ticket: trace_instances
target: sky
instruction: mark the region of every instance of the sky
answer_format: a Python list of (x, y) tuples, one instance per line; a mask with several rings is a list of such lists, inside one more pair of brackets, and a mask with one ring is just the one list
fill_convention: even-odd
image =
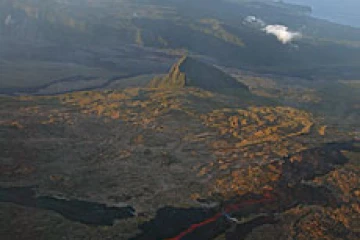
[(360, 0), (283, 0), (284, 2), (293, 3), (311, 6), (313, 9), (313, 15), (317, 17), (333, 21), (339, 23), (354, 26), (360, 28)]

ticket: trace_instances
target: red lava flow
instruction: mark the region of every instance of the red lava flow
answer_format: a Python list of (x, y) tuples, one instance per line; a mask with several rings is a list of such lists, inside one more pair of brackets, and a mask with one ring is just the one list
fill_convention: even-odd
[(242, 202), (238, 204), (233, 204), (226, 206), (224, 212), (217, 213), (217, 214), (212, 217), (205, 220), (199, 223), (191, 225), (189, 228), (182, 232), (178, 235), (172, 238), (166, 240), (181, 240), (183, 237), (201, 227), (213, 222), (217, 221), (224, 213), (229, 214), (232, 212), (237, 211), (246, 206), (262, 203), (274, 201), (274, 198), (268, 193), (266, 194), (265, 194), (263, 198), (258, 200), (249, 200)]

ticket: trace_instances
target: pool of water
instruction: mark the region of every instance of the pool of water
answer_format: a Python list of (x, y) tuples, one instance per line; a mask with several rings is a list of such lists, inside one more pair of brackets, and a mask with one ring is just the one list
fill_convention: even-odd
[(303, 5), (311, 6), (313, 10), (313, 16), (320, 18), (326, 19), (338, 23), (348, 25), (360, 28), (360, 12), (359, 14), (360, 6), (360, 0), (285, 0), (284, 2)]
[(92, 225), (103, 225), (107, 226), (112, 225), (116, 219), (130, 218), (135, 216), (135, 209), (130, 206), (120, 207), (111, 207), (104, 204), (72, 199), (71, 200), (58, 198), (49, 196), (37, 196), (34, 187), (12, 187), (10, 188), (0, 188), (0, 202), (8, 202), (28, 207), (50, 210), (58, 213), (70, 220)]

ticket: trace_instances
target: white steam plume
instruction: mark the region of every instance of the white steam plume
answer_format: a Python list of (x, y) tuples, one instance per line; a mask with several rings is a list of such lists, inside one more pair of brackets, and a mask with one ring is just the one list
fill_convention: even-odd
[(8, 15), (5, 20), (4, 22), (5, 26), (6, 26), (10, 24), (11, 24), (12, 20), (12, 16), (10, 15)]
[(261, 27), (265, 27), (266, 25), (264, 21), (260, 19), (255, 16), (248, 16), (244, 19), (244, 23), (247, 24), (249, 24), (255, 26), (255, 27), (259, 26)]
[(277, 37), (278, 40), (284, 44), (290, 43), (291, 42), (295, 39), (298, 39), (302, 37), (302, 34), (299, 32), (295, 32), (289, 31), (288, 27), (283, 25), (268, 25), (262, 30), (264, 31), (268, 34), (271, 34)]
[(243, 24), (254, 27), (267, 33), (276, 36), (279, 41), (284, 44), (291, 43), (293, 40), (298, 39), (302, 37), (302, 34), (299, 32), (294, 32), (289, 30), (287, 26), (281, 25), (267, 25), (262, 19), (258, 18), (255, 16), (248, 16), (244, 19)]

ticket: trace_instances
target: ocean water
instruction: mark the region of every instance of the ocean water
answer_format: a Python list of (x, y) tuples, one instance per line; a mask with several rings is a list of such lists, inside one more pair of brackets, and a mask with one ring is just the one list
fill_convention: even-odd
[(360, 0), (284, 0), (284, 2), (293, 3), (303, 5), (311, 6), (313, 10), (313, 16), (320, 18), (325, 19), (338, 23), (352, 26), (360, 28)]

